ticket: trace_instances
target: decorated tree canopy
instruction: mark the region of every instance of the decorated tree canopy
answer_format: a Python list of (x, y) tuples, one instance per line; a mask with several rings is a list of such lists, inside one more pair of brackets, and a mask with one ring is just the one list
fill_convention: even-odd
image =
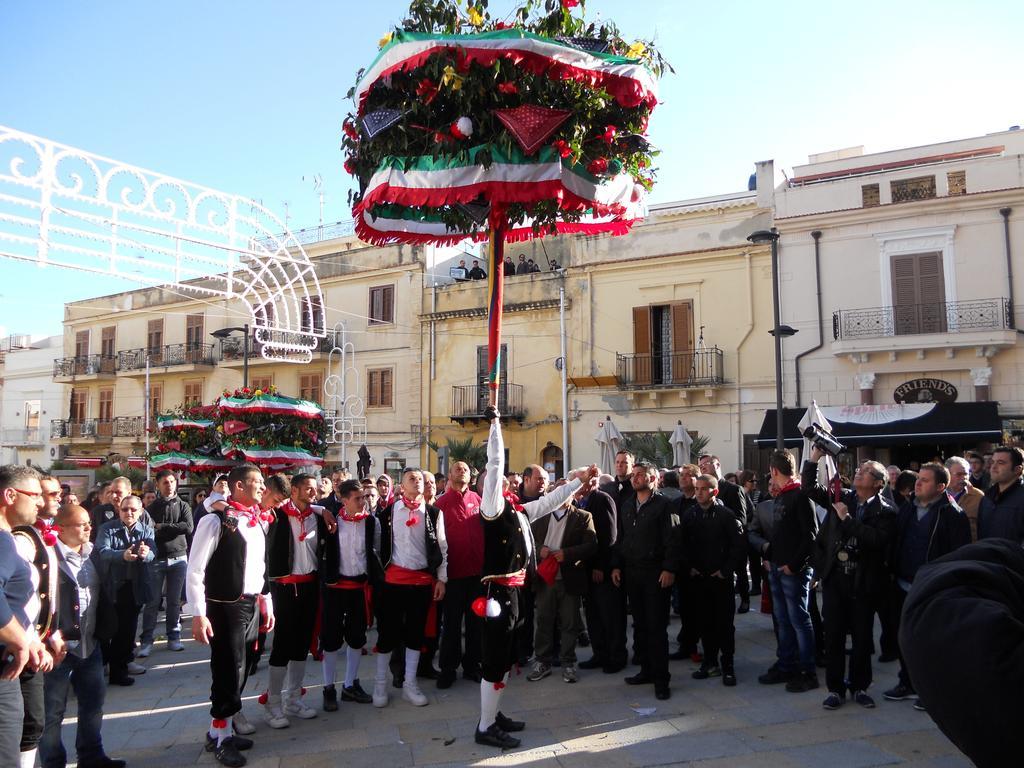
[(345, 169), (357, 178), (359, 188), (350, 195), (358, 235), (373, 244), (412, 243), (452, 244), (464, 239), (489, 240), (488, 375), (492, 403), (496, 402), (501, 334), (503, 249), (506, 242), (559, 233), (624, 234), (642, 214), (644, 197), (654, 184), (653, 150), (646, 137), (649, 117), (657, 102), (656, 78), (669, 66), (649, 41), (625, 42), (612, 22), (585, 23), (580, 0), (527, 0), (501, 21), (491, 18), (487, 0), (470, 0), (464, 11), (459, 0), (413, 0), (401, 27), (383, 37), (377, 58), (361, 72), (349, 94), (356, 106), (343, 122)]
[(225, 392), (216, 405), (183, 407), (157, 417), (157, 447), (150, 459), (151, 469), (167, 468), (195, 473), (225, 472), (245, 460), (266, 470), (275, 471), (303, 466), (322, 466), (326, 449), (326, 430), (322, 409), (317, 404), (280, 395), (274, 387), (267, 391), (246, 389)]
[(612, 23), (587, 24), (571, 12), (575, 2), (526, 2), (505, 21), (492, 20), (485, 0), (475, 0), (465, 12), (450, 0), (431, 2), (417, 0), (402, 27), (386, 36), (376, 60), (362, 72), (350, 94), (357, 106), (344, 123), (345, 168), (358, 177), (359, 188), (351, 198), (359, 236), (372, 243), (416, 242), (453, 243), (468, 237), (481, 241), (489, 235), (489, 224), (503, 225), (505, 242), (558, 232), (625, 233), (640, 214), (644, 195), (654, 183), (653, 151), (645, 136), (649, 117), (657, 101), (656, 77), (667, 66), (649, 42), (626, 43)]

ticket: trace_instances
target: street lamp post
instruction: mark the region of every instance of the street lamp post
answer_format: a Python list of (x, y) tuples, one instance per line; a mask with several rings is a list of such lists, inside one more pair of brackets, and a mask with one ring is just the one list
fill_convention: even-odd
[(234, 333), (240, 331), (243, 335), (243, 389), (249, 386), (249, 333), (250, 325), (247, 323), (240, 327), (227, 327), (213, 331), (210, 335), (223, 341)]
[(780, 288), (778, 246), (779, 234), (773, 227), (771, 230), (760, 230), (753, 233), (746, 239), (754, 244), (770, 243), (771, 252), (774, 324), (770, 333), (774, 338), (776, 401), (776, 448), (782, 450), (785, 446), (783, 411), (782, 338), (794, 335), (798, 330), (780, 323)]

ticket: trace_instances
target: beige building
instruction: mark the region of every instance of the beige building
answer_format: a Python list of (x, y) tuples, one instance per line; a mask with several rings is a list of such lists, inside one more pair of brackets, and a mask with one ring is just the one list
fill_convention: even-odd
[[(789, 436), (795, 439), (795, 422), (812, 399), (828, 407), (825, 416), (840, 423), (837, 433), (864, 453), (902, 465), (999, 441), (1024, 413), (1024, 360), (1018, 342), (1022, 318), (1016, 301), (1024, 291), (1024, 132), (1013, 130), (974, 138), (866, 155), (858, 148), (812, 156), (807, 165), (794, 168), (792, 180), (775, 190), (776, 226), (780, 234), (782, 320), (800, 332), (784, 342), (784, 378)], [(761, 437), (774, 439), (774, 420), (768, 417)]]
[[(647, 220), (625, 237), (558, 237), (507, 246), (515, 262), (521, 253), (544, 265), (554, 260), (562, 269), (506, 279), (503, 339), (506, 349), (501, 401), (507, 422), (504, 432), (510, 467), (518, 470), (534, 462), (559, 473), (566, 461), (563, 437), (561, 379), (556, 363), (561, 354), (560, 293), (564, 290), (566, 318), (569, 462), (575, 466), (600, 460), (600, 447), (594, 438), (608, 417), (626, 435), (663, 431), (669, 435), (680, 420), (690, 432), (709, 437), (709, 449), (720, 455), (726, 468), (740, 467), (756, 453), (752, 440), (773, 397), (769, 251), (745, 241), (750, 232), (770, 226), (772, 213), (754, 191), (653, 207)], [(486, 402), (486, 283), (482, 281), (424, 287), (424, 333), (437, 352), (433, 364), (424, 366), (426, 428), (430, 441), (443, 447), (449, 439), (485, 439), (485, 426), (480, 417)], [(770, 168), (765, 168), (763, 188), (770, 200)], [(425, 449), (424, 462), (433, 466), (437, 459)]]
[[(53, 380), (70, 386), (70, 395), (61, 418), (51, 424), (51, 434), (69, 456), (141, 455), (145, 449), (145, 415), (167, 411), (183, 403), (213, 403), (224, 390), (242, 386), (244, 359), (241, 333), (219, 341), (211, 332), (252, 322), (240, 302), (200, 299), (164, 288), (127, 291), (65, 305), (64, 349), (53, 362)], [(264, 359), (254, 339), (249, 357), (249, 385), (254, 388), (276, 385), (280, 393), (314, 401), (330, 409), (333, 403), (325, 394), (325, 383), (331, 372), (335, 324), (342, 323), (357, 352), (348, 390), (361, 398), (360, 410), (365, 416), (365, 442), (378, 472), (388, 465), (419, 460), (420, 401), (415, 383), (420, 379), (419, 291), (423, 251), (409, 247), (379, 248), (364, 245), (351, 235), (308, 243), (306, 249), (318, 274), (325, 305), (309, 307), (314, 323), (330, 332), (306, 365)], [(328, 463), (342, 462), (338, 446), (331, 446)], [(150, 383), (148, 403), (144, 392), (148, 358)], [(351, 446), (345, 459), (354, 466), (356, 445)]]

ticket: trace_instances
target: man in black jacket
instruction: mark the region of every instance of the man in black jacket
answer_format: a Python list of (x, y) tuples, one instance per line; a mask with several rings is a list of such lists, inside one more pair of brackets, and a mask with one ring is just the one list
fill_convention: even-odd
[(150, 599), (144, 608), (139, 650), (135, 654), (144, 658), (151, 654), (162, 590), (166, 582), (166, 624), (167, 650), (182, 652), (184, 647), (180, 640), (181, 630), (180, 622), (181, 600), (187, 568), (187, 542), (193, 531), (192, 511), (188, 503), (177, 496), (177, 478), (172, 470), (164, 469), (156, 474), (156, 483), (159, 493), (157, 498), (147, 510), (154, 523), (156, 548), (155, 559), (149, 570), (151, 582)]
[(713, 475), (703, 474), (695, 480), (696, 506), (690, 509), (681, 525), (681, 536), (683, 547), (683, 567), (692, 583), (691, 592), (696, 599), (696, 612), (704, 650), (701, 667), (693, 673), (693, 679), (705, 679), (721, 675), (725, 686), (736, 686), (734, 663), (735, 642), (733, 582), (736, 566), (745, 564), (746, 543), (742, 528), (734, 512), (726, 507), (718, 497), (718, 480)]
[[(876, 704), (866, 692), (872, 681), (871, 656), (874, 610), (889, 583), (887, 560), (896, 527), (896, 511), (881, 493), (886, 483), (887, 472), (879, 462), (866, 461), (858, 469), (854, 480), (855, 490), (844, 490), (840, 501), (834, 504), (830, 490), (817, 483), (817, 466), (824, 453), (815, 445), (803, 467), (802, 484), (814, 501), (828, 511), (816, 539), (815, 572), (823, 586), (823, 612), (826, 649), (826, 681), (829, 693), (823, 704), (825, 709), (838, 709), (845, 700), (848, 681), (853, 700), (863, 707), (873, 708)], [(847, 679), (845, 646), (847, 633), (852, 635), (853, 648)]]
[[(746, 491), (738, 485), (723, 479), (720, 460), (716, 455), (702, 455), (699, 460), (700, 469), (702, 473), (713, 475), (718, 481), (718, 497), (726, 508), (730, 509), (736, 516), (744, 531), (753, 511), (753, 505)], [(736, 577), (736, 593), (739, 597), (740, 601), (738, 613), (745, 613), (749, 611), (750, 584), (745, 562), (742, 566), (737, 566)]]
[(600, 486), (600, 490), (609, 495), (614, 502), (617, 510), (621, 511), (627, 499), (635, 495), (631, 480), (635, 457), (631, 452), (624, 450), (619, 450), (615, 457), (615, 479)]
[(578, 499), (577, 505), (591, 514), (597, 535), (597, 550), (590, 562), (590, 587), (585, 600), (586, 620), (593, 652), (592, 658), (580, 663), (579, 669), (600, 669), (609, 674), (618, 672), (625, 667), (627, 661), (626, 640), (625, 600), (622, 589), (611, 583), (612, 551), (617, 541), (617, 508), (614, 500), (605, 492), (596, 488)]
[(639, 656), (641, 672), (625, 679), (628, 685), (654, 684), (656, 698), (664, 700), (672, 695), (669, 686), (667, 625), (672, 587), (680, 561), (679, 521), (671, 503), (653, 489), (657, 476), (657, 468), (643, 461), (634, 467), (631, 480), (635, 495), (624, 503), (618, 522), (618, 540), (613, 552), (612, 582), (616, 587), (624, 583), (635, 624), (635, 647)]
[(815, 642), (808, 606), (810, 583), (813, 575), (811, 563), (818, 526), (813, 502), (803, 490), (796, 474), (796, 460), (789, 450), (775, 450), (770, 460), (770, 484), (775, 496), (774, 529), (771, 541), (763, 555), (771, 564), (769, 575), (778, 639), (777, 663), (758, 679), (763, 685), (785, 683), (789, 692), (804, 692), (819, 686), (815, 665)]
[[(950, 477), (943, 464), (929, 463), (922, 466), (915, 485), (915, 493), (899, 510), (896, 535), (891, 557), (895, 580), (893, 609), (896, 615), (901, 615), (905, 600), (918, 571), (922, 566), (971, 542), (969, 521), (963, 512), (945, 492)], [(882, 694), (889, 701), (900, 701), (915, 698), (916, 693), (907, 670), (904, 648), (900, 647), (899, 684)]]
[(980, 502), (978, 514), (978, 538), (1005, 538), (1024, 544), (1024, 452), (1018, 447), (999, 446), (993, 450), (990, 473), (991, 483)]

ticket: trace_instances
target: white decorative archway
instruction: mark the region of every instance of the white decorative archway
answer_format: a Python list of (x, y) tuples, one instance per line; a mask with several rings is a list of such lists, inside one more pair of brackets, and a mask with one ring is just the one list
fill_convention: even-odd
[(121, 278), (149, 286), (167, 286), (186, 294), (240, 300), (251, 314), (255, 340), (264, 357), (307, 363), (326, 330), (322, 314), (324, 303), (317, 275), (301, 244), (273, 214), (255, 201), (129, 165), (0, 125), (0, 257)]

